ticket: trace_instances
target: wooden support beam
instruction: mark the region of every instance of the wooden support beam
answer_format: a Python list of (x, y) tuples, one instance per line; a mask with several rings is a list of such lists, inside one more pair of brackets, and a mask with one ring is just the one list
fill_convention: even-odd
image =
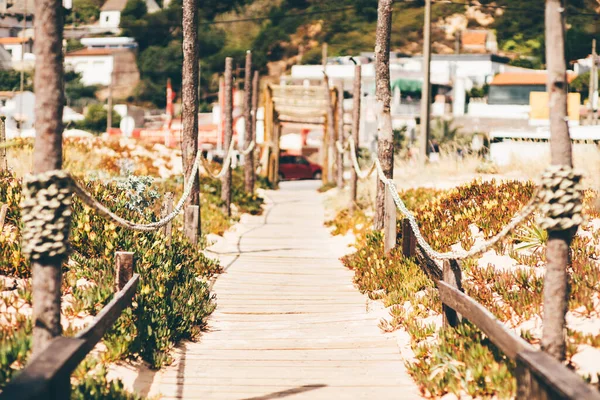
[[(362, 74), (361, 65), (355, 65), (354, 75), (353, 98), (352, 130), (351, 134), (355, 144), (355, 156), (358, 160), (359, 152), (359, 141), (360, 119), (361, 109), (362, 87)], [(357, 206), (358, 196), (357, 192), (358, 182), (358, 175), (354, 168), (351, 168), (351, 176), (350, 189), (351, 193), (350, 210), (354, 211)]]
[(408, 257), (414, 257), (416, 254), (416, 238), (412, 229), (410, 222), (406, 217), (402, 221), (402, 248), (403, 256)]
[[(164, 218), (173, 212), (174, 206), (174, 200), (173, 193), (167, 192), (163, 201), (161, 212), (161, 216)], [(166, 244), (168, 248), (171, 244), (172, 238), (172, 221), (168, 222), (162, 229), (162, 231), (166, 238)]]
[(388, 188), (386, 186), (385, 197), (385, 209), (384, 232), (384, 249), (386, 253), (387, 253), (396, 247), (397, 239), (397, 225), (396, 206)]
[[(464, 292), (462, 285), (462, 275), (459, 263), (455, 260), (443, 260), (443, 281), (451, 287), (461, 292)], [(460, 315), (452, 308), (444, 304), (443, 305), (443, 324), (447, 327), (456, 327), (461, 319)]]
[[(229, 151), (230, 146), (233, 139), (233, 77), (232, 68), (233, 60), (231, 57), (227, 57), (225, 61), (225, 136), (224, 147), (225, 151)], [(226, 172), (222, 178), (221, 183), (221, 199), (223, 202), (223, 207), (224, 211), (227, 216), (231, 216), (231, 198), (232, 172), (231, 165), (225, 166), (222, 167), (226, 168)]]
[(116, 279), (116, 285), (117, 291), (122, 290), (126, 285), (130, 281), (134, 274), (134, 252), (117, 251), (115, 254), (115, 265), (116, 271), (115, 275)]
[(198, 227), (197, 227), (200, 222), (200, 210), (199, 206), (189, 206), (185, 208), (184, 215), (184, 233), (189, 242), (194, 245), (198, 245), (199, 241), (198, 231)]

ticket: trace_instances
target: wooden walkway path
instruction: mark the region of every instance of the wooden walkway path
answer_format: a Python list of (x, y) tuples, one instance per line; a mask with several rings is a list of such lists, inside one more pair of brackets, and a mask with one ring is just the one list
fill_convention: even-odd
[(262, 400), (283, 398), (298, 399), (405, 399), (420, 398), (416, 386), (407, 373), (394, 338), (382, 334), (378, 327), (378, 317), (367, 312), (367, 298), (359, 293), (352, 283), (352, 274), (338, 260), (348, 249), (343, 239), (331, 237), (324, 225), (324, 210), (321, 197), (315, 194), (318, 182), (284, 182), (279, 191), (268, 191), (269, 203), (264, 215), (244, 218), (235, 231), (227, 233), (223, 241), (211, 248), (212, 254), (218, 256), (226, 269), (214, 285), (218, 307), (209, 320), (209, 329), (197, 343), (188, 343), (182, 351), (181, 359), (161, 374), (159, 387), (164, 399), (245, 399)]

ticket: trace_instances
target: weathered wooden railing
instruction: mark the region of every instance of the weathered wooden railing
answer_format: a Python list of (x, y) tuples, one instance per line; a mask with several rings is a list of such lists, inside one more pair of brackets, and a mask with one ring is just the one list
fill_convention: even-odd
[(57, 337), (50, 342), (46, 349), (30, 360), (25, 368), (18, 373), (7, 385), (0, 395), (0, 400), (68, 400), (70, 396), (70, 376), (79, 364), (102, 338), (105, 333), (116, 321), (124, 309), (130, 305), (138, 285), (139, 275), (133, 273), (133, 253), (127, 252), (116, 252), (116, 283), (118, 291), (108, 305), (104, 307), (89, 326), (74, 337)]
[(420, 266), (436, 283), (443, 306), (443, 317), (444, 325), (454, 327), (463, 321), (467, 320), (477, 327), (510, 359), (516, 362), (517, 399), (548, 400), (552, 399), (589, 400), (600, 400), (600, 392), (589, 385), (578, 375), (563, 364), (546, 353), (535, 348), (519, 336), (512, 332), (489, 311), (475, 300), (464, 293), (461, 282), (462, 276), (460, 265), (456, 260), (444, 260), (442, 274), (436, 261), (430, 258), (415, 242), (414, 234), (406, 219), (402, 223), (403, 255), (416, 258)]

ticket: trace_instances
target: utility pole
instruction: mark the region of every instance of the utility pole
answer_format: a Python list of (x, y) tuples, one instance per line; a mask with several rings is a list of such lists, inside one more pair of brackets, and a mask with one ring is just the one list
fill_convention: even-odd
[(431, 0), (426, 0), (425, 5), (424, 36), (423, 65), (423, 81), (421, 97), (421, 143), (420, 162), (423, 167), (425, 165), (429, 151), (430, 129), (430, 118), (431, 96), (430, 74), (431, 52)]
[[(63, 126), (62, 122), (64, 98), (63, 83), (64, 76), (62, 47), (63, 31), (63, 15), (60, 0), (36, 0), (35, 5), (35, 48), (36, 64), (34, 82), (36, 89), (36, 133), (33, 160), (33, 174), (39, 174), (62, 169), (62, 140)], [(44, 256), (31, 262), (33, 305), (33, 356), (39, 354), (53, 338), (61, 334), (61, 289), (63, 256)]]
[[(548, 76), (547, 89), (549, 94), (550, 136), (551, 165), (572, 167), (572, 148), (567, 119), (567, 82), (565, 56), (565, 43), (564, 0), (546, 0), (545, 15), (545, 42), (553, 44), (546, 47), (546, 55)], [(546, 248), (546, 254), (547, 264), (544, 278), (543, 299), (543, 331), (541, 343), (542, 349), (558, 360), (564, 360), (566, 355), (565, 332), (569, 290), (568, 283), (568, 267), (570, 263), (570, 246), (574, 233), (572, 229), (564, 230), (553, 230), (548, 230), (548, 240)]]
[[(343, 147), (345, 145), (344, 130), (344, 114), (343, 103), (344, 81), (342, 80), (338, 86), (337, 107), (337, 139)], [(336, 150), (336, 184), (339, 189), (343, 189), (344, 184), (343, 173), (344, 162), (343, 159), (343, 154)]]

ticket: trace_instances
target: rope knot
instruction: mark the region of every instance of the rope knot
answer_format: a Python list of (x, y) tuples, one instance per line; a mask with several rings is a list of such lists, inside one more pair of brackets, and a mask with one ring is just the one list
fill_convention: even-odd
[(539, 224), (544, 230), (553, 231), (568, 230), (578, 226), (583, 222), (582, 211), (583, 207), (582, 203), (583, 197), (582, 174), (569, 166), (563, 165), (552, 165), (542, 174), (541, 181), (541, 189), (539, 195), (541, 216), (537, 219)]
[(44, 258), (67, 257), (70, 249), (68, 238), (72, 213), (71, 207), (72, 201), (72, 179), (66, 171), (60, 170), (54, 170), (39, 174), (27, 176), (23, 182), (23, 195), (21, 203), (21, 208), (23, 225), (22, 236), (22, 252), (34, 261)]

